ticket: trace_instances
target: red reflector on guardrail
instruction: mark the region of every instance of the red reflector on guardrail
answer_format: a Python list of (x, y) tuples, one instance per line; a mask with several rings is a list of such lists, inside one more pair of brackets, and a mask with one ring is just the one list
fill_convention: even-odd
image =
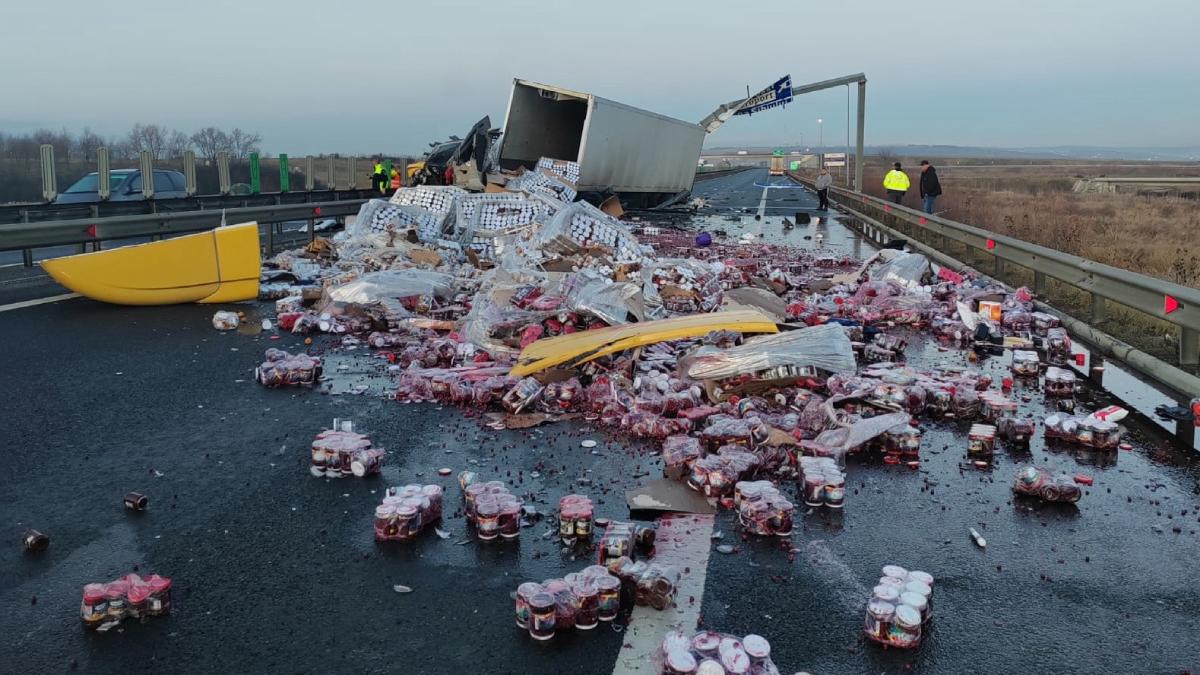
[(1177, 299), (1167, 294), (1164, 298), (1164, 314), (1171, 314), (1179, 309), (1180, 305)]
[(927, 221), (926, 217), (922, 216), (918, 219), (919, 224), (923, 225), (927, 223)]
[(93, 224), (85, 228), (84, 232), (89, 236), (93, 238), (97, 237), (97, 225)]
[(321, 214), (321, 207), (318, 206), (313, 208), (313, 215), (316, 216), (320, 216)]
[(996, 248), (996, 243), (994, 239), (989, 238), (986, 243), (986, 246), (988, 250), (992, 250)]
[(885, 212), (889, 212), (892, 210), (890, 205), (885, 204), (884, 206), (884, 210)]

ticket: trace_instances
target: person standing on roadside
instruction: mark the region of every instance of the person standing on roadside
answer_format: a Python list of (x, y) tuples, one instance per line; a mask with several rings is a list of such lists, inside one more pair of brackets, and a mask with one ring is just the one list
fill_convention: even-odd
[(377, 157), (374, 163), (372, 177), (372, 188), (382, 194), (386, 192), (387, 179), (384, 171), (384, 167), (381, 159)]
[(920, 165), (919, 189), (923, 202), (923, 208), (926, 214), (934, 214), (934, 207), (936, 198), (942, 194), (942, 189), (935, 168), (926, 160), (921, 160)]
[(883, 181), (883, 186), (887, 192), (892, 202), (900, 205), (904, 196), (910, 187), (910, 181), (908, 177), (902, 170), (900, 161), (893, 164), (893, 169), (886, 174)]
[(826, 168), (821, 168), (819, 174), (816, 179), (815, 185), (819, 199), (819, 203), (818, 210), (828, 210), (829, 203), (828, 200), (828, 191), (833, 181), (832, 177), (828, 172)]
[(392, 194), (399, 190), (401, 186), (401, 177), (402, 175), (397, 165), (394, 164), (390, 173), (390, 190)]

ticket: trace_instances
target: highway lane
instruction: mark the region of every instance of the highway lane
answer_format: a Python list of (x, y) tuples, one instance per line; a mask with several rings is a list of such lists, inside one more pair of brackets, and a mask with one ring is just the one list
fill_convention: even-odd
[[(428, 532), (413, 546), (379, 546), (372, 541), (370, 515), (384, 486), (418, 480), (448, 485), (447, 504), (457, 504), (458, 491), (435, 471), (443, 466), (512, 481), (547, 510), (566, 491), (585, 491), (597, 500), (597, 516), (625, 517), (622, 490), (659, 471), (655, 447), (570, 422), (528, 431), (493, 432), (460, 411), (429, 405), (404, 406), (379, 397), (264, 390), (251, 377), (265, 347), (303, 348), (297, 337), (213, 332), (210, 307), (119, 308), (79, 299), (0, 314), (7, 347), (4, 436), (11, 479), (0, 495), (6, 541), (31, 525), (54, 541), (43, 556), (24, 555), (17, 546), (0, 547), (0, 645), (21, 671), (62, 671), (73, 664), (101, 672), (212, 671), (610, 673), (625, 645), (623, 634), (604, 629), (538, 645), (513, 628), (509, 594), (519, 583), (577, 570), (587, 562), (544, 538), (545, 522), (526, 529), (516, 545), (485, 546), (470, 540), (462, 517), (448, 516), (446, 541)], [(795, 559), (777, 541), (743, 540), (730, 512), (719, 514), (715, 528), (738, 552), (710, 554), (700, 616), (706, 628), (768, 636), (782, 672), (985, 672), (1176, 671), (1195, 666), (1200, 596), (1195, 585), (1200, 469), (1151, 426), (1133, 420), (1133, 451), (1102, 454), (1047, 448), (1037, 439), (1028, 457), (999, 452), (993, 473), (962, 470), (965, 431), (955, 424), (928, 424), (920, 471), (851, 460), (846, 509), (803, 513), (791, 543)], [(867, 254), (868, 246), (837, 221), (782, 231), (781, 216), (814, 207), (812, 195), (770, 185), (764, 171), (750, 171), (698, 184), (711, 205), (692, 218), (696, 226), (814, 245), (817, 231), (831, 250)], [(935, 624), (927, 644), (912, 654), (860, 644), (862, 606), (882, 564), (925, 569), (937, 577)], [(172, 617), (95, 636), (81, 631), (77, 618), (80, 587), (136, 567), (177, 580)], [(307, 475), (307, 443), (335, 416), (352, 417), (390, 452), (382, 479), (328, 481)], [(1049, 509), (1012, 503), (1008, 485), (1016, 464), (1031, 459), (1056, 469), (1094, 474), (1096, 482), (1076, 509)], [(383, 361), (339, 355), (352, 368), (334, 383), (366, 382), (377, 392), (388, 388)], [(908, 355), (915, 364), (966, 362), (915, 334)], [(121, 509), (121, 496), (131, 489), (148, 494), (151, 509), (139, 518)], [(965, 532), (980, 527), (990, 542), (986, 552), (975, 548)], [(1027, 411), (1044, 415), (1042, 396), (1031, 388)], [(988, 359), (980, 366), (999, 375), (1004, 360)], [(597, 455), (579, 447), (583, 437), (598, 440)], [(410, 585), (413, 594), (396, 594), (394, 584)]]

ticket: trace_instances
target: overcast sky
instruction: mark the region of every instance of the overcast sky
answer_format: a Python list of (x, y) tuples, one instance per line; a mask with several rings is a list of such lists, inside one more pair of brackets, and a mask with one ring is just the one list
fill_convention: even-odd
[[(920, 143), (1016, 147), (1078, 144), (1117, 146), (1200, 146), (1200, 0), (963, 0), (782, 2), (510, 0), (474, 3), (449, 0), (347, 3), (303, 0), (173, 1), (4, 0), (0, 17), (0, 130), (90, 126), (105, 135), (126, 131), (135, 122), (153, 122), (190, 131), (207, 124), (259, 131), (268, 152), (409, 152), (423, 149), (427, 141), (465, 132), (484, 113), (501, 126), (512, 78), (520, 77), (581, 90), (696, 122), (721, 103), (790, 73), (796, 85), (862, 71), (868, 76), (867, 141), (870, 145)], [(708, 145), (815, 143), (821, 116), (826, 145), (846, 142), (845, 88), (804, 96), (788, 108), (735, 119), (709, 138)]]

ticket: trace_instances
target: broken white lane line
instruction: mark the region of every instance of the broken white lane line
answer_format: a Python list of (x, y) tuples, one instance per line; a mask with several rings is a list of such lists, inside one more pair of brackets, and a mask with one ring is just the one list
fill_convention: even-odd
[(45, 304), (81, 297), (79, 293), (68, 293), (42, 298), (18, 302), (0, 306), (0, 312), (10, 311)]

